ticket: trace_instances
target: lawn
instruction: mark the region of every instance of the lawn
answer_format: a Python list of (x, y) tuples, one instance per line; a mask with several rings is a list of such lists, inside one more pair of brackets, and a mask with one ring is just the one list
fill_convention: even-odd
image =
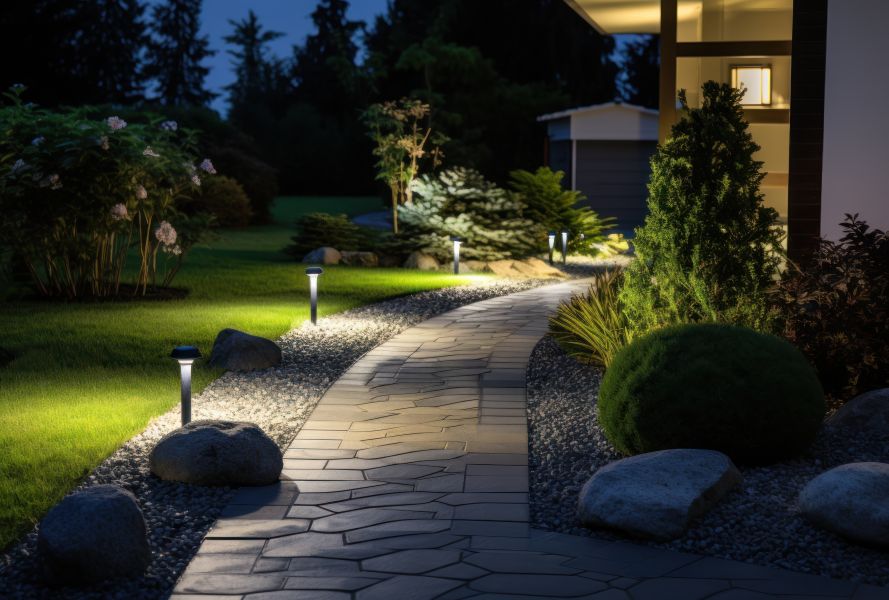
[[(108, 454), (145, 426), (151, 417), (162, 413), (178, 403), (178, 370), (167, 354), (177, 344), (195, 344), (208, 354), (217, 331), (230, 326), (272, 339), (308, 318), (308, 284), (302, 267), (280, 253), (292, 234), (290, 224), (301, 213), (316, 211), (355, 214), (379, 209), (378, 198), (280, 198), (274, 207), (275, 224), (221, 233), (218, 238), (194, 250), (174, 285), (191, 290), (184, 300), (101, 303), (3, 302), (0, 317), (3, 346), (14, 353), (15, 360), (0, 370), (0, 549), (16, 539)], [(466, 283), (466, 277), (406, 270), (328, 267), (320, 282), (319, 317), (397, 295)], [(195, 390), (200, 390), (221, 372), (198, 365), (195, 372)]]

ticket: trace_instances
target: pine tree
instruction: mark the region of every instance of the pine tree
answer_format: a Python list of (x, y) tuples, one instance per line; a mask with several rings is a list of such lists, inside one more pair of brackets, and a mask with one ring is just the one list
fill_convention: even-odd
[(199, 36), (202, 0), (168, 0), (164, 3), (153, 7), (151, 30), (154, 35), (148, 44), (145, 75), (157, 81), (158, 97), (164, 104), (177, 106), (206, 105), (217, 95), (204, 88), (204, 81), (210, 69), (201, 63), (216, 52), (209, 49), (208, 36)]
[(651, 162), (652, 173), (649, 185), (649, 214), (634, 240), (636, 258), (626, 271), (626, 281), (619, 297), (633, 330), (642, 333), (665, 325), (687, 322), (723, 322), (766, 330), (770, 316), (765, 294), (772, 285), (779, 266), (782, 234), (776, 225), (777, 211), (764, 206), (759, 187), (763, 178), (762, 163), (752, 156), (760, 147), (751, 139), (740, 102), (741, 92), (728, 85), (711, 81), (704, 83), (702, 108), (689, 109), (683, 92), (679, 94), (685, 112)]
[(241, 21), (228, 20), (234, 29), (233, 33), (223, 38), (226, 43), (236, 46), (237, 49), (227, 51), (233, 58), (236, 76), (236, 81), (225, 88), (229, 91), (232, 115), (251, 111), (251, 105), (255, 103), (264, 103), (263, 98), (268, 91), (280, 68), (280, 62), (268, 58), (266, 44), (284, 35), (279, 31), (264, 30), (252, 8), (245, 19)]
[(658, 36), (648, 36), (628, 43), (622, 50), (623, 75), (621, 85), (623, 98), (629, 103), (650, 108), (657, 108), (659, 96), (659, 63), (660, 53)]

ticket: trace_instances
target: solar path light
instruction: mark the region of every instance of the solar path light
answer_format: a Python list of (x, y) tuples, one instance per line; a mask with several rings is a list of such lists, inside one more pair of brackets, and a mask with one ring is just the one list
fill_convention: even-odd
[(453, 243), (453, 254), (454, 270), (454, 274), (459, 274), (459, 264), (460, 246), (463, 242), (459, 236), (451, 236), (450, 238)]
[(553, 230), (548, 233), (549, 258), (550, 265), (553, 265), (553, 257), (555, 241), (556, 234)]
[(192, 365), (196, 359), (203, 357), (198, 348), (194, 346), (178, 346), (173, 349), (170, 356), (179, 362), (180, 368), (181, 390), (181, 422), (183, 426), (188, 424), (191, 420), (191, 385)]
[(310, 317), (313, 325), (317, 325), (317, 284), (318, 276), (323, 273), (323, 269), (319, 267), (311, 267), (306, 269), (306, 274), (309, 278), (310, 286)]
[(561, 230), (561, 239), (562, 261), (564, 266), (567, 262), (567, 243), (569, 231), (565, 230)]

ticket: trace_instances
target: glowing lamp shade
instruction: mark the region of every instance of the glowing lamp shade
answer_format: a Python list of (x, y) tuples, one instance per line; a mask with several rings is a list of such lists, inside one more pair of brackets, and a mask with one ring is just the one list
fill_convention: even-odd
[(317, 283), (319, 275), (323, 274), (323, 269), (319, 267), (311, 267), (304, 270), (309, 279), (310, 289), (310, 318), (313, 325), (317, 325)]
[(198, 348), (194, 346), (178, 346), (173, 349), (170, 356), (178, 362), (180, 366), (181, 398), (181, 422), (183, 426), (187, 424), (191, 421), (191, 391), (192, 365), (194, 361), (202, 357)]
[(731, 68), (731, 77), (732, 87), (744, 91), (741, 101), (742, 106), (764, 106), (771, 105), (771, 66), (735, 66)]
[(554, 264), (553, 263), (553, 255), (555, 243), (556, 233), (555, 231), (549, 231), (548, 234), (549, 261), (550, 265)]
[(563, 264), (566, 264), (567, 260), (567, 243), (569, 232), (566, 230), (561, 230), (561, 248)]
[(454, 274), (459, 274), (459, 264), (460, 248), (462, 241), (459, 236), (451, 236), (450, 239), (453, 244), (453, 252)]

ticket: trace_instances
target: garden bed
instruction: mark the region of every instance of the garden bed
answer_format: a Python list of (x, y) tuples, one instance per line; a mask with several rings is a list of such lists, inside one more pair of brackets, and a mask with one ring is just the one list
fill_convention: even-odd
[[(820, 473), (845, 463), (863, 461), (889, 462), (889, 445), (883, 440), (824, 429), (808, 452), (798, 459), (761, 467), (740, 467), (745, 480), (741, 487), (727, 496), (710, 512), (692, 526), (683, 537), (668, 543), (641, 541), (653, 546), (878, 585), (889, 585), (889, 553), (849, 543), (808, 523), (797, 510), (797, 498), (802, 487)], [(580, 488), (597, 469), (620, 457), (607, 440), (598, 423), (595, 403), (601, 374), (595, 369), (580, 364), (568, 357), (552, 339), (546, 338), (535, 347), (528, 370), (529, 454), (532, 527), (604, 539), (627, 539), (614, 532), (587, 529), (579, 524), (575, 513)]]

